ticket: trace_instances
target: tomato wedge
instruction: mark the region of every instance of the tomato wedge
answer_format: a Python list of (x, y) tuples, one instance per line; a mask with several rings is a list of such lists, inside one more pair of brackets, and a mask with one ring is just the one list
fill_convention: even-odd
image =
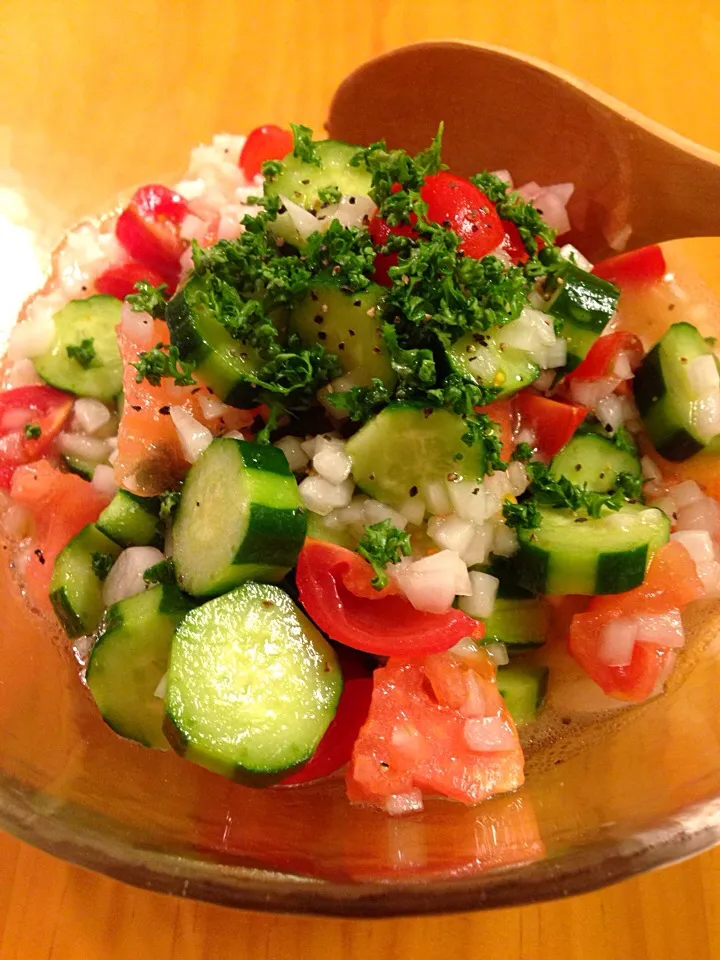
[(482, 407), (475, 408), (477, 413), (486, 414), (498, 427), (497, 434), (502, 444), (502, 451), (501, 455), (504, 460), (510, 460), (513, 448), (513, 421), (514, 407), (513, 400), (509, 398), (494, 401)]
[[(18, 466), (40, 459), (49, 449), (70, 414), (73, 404), (73, 397), (50, 386), (39, 385), (16, 388), (0, 393), (0, 488), (9, 489), (14, 471)], [(25, 429), (30, 425), (36, 429), (30, 432), (37, 435), (26, 436)]]
[(586, 356), (576, 368), (566, 375), (565, 380), (568, 381), (573, 379), (587, 381), (612, 377), (614, 372), (615, 362), (621, 353), (627, 354), (631, 367), (635, 368), (645, 354), (642, 342), (639, 337), (627, 331), (618, 331), (604, 336), (600, 336), (593, 344)]
[(118, 239), (133, 259), (154, 269), (168, 282), (177, 282), (179, 274), (179, 261), (187, 245), (180, 232), (180, 225), (189, 211), (188, 203), (180, 194), (163, 185), (151, 184), (138, 189), (125, 209), (118, 218), (115, 230)]
[(440, 615), (418, 611), (392, 586), (371, 596), (370, 588), (360, 596), (355, 591), (357, 581), (368, 584), (373, 575), (372, 567), (362, 557), (350, 550), (327, 542), (310, 538), (305, 541), (296, 570), (296, 579), (301, 603), (313, 621), (333, 640), (355, 649), (383, 656), (417, 657), (448, 649), (465, 636), (481, 637), (484, 630), (483, 625), (455, 608)]
[(578, 404), (550, 399), (528, 391), (521, 391), (515, 398), (515, 404), (522, 422), (529, 424), (535, 433), (537, 446), (540, 452), (548, 457), (554, 456), (572, 437), (589, 412), (588, 408)]
[(248, 136), (241, 152), (238, 165), (249, 181), (261, 173), (263, 163), (269, 160), (279, 160), (285, 157), (293, 148), (293, 136), (290, 130), (284, 129), (272, 124), (268, 124), (253, 129)]
[[(577, 614), (572, 619), (568, 640), (568, 651), (581, 668), (608, 694), (619, 699), (637, 702), (649, 697), (672, 667), (675, 657), (673, 623), (679, 620), (680, 610), (690, 602), (703, 596), (704, 591), (697, 575), (694, 562), (683, 545), (673, 540), (663, 546), (652, 560), (643, 584), (623, 594), (594, 597), (585, 612)], [(630, 662), (624, 666), (611, 666), (602, 661), (600, 653), (605, 627), (621, 618), (640, 618), (659, 615), (668, 617), (668, 643), (635, 641)]]
[(529, 256), (516, 224), (511, 221), (501, 220), (504, 231), (504, 235), (498, 247), (512, 260), (515, 265), (523, 264), (528, 261)]
[[(122, 300), (135, 291), (135, 285), (143, 280), (156, 287), (165, 282), (164, 276), (151, 268), (139, 263), (128, 262), (109, 268), (97, 278), (95, 285), (98, 292)], [(170, 294), (175, 289), (169, 289)]]
[(524, 761), (515, 726), (497, 689), (494, 668), (482, 653), (470, 663), (447, 652), (408, 662), (395, 658), (375, 671), (373, 695), (368, 719), (357, 740), (347, 778), (348, 796), (352, 802), (368, 802), (390, 809), (391, 799), (419, 790), (442, 794), (460, 802), (475, 804), (497, 793), (517, 789), (524, 780)]
[(373, 686), (373, 672), (361, 656), (345, 648), (338, 648), (337, 653), (343, 675), (343, 689), (336, 714), (311, 758), (302, 768), (281, 781), (281, 786), (307, 783), (330, 775), (350, 761), (354, 744), (369, 712)]
[(663, 251), (659, 245), (652, 245), (610, 258), (594, 265), (592, 272), (597, 276), (610, 281), (621, 287), (635, 287), (650, 284), (661, 279), (667, 271), (667, 267)]

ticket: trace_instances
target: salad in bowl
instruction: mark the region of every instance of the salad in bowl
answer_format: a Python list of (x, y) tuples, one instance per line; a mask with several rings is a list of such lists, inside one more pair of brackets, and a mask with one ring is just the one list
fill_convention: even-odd
[(720, 424), (720, 381), (711, 308), (696, 303), (697, 320), (656, 245), (592, 265), (568, 240), (570, 184), (513, 186), (507, 170), (460, 177), (442, 163), (442, 130), (421, 154), (314, 139), (308, 128), (264, 126), (244, 138), (222, 135), (195, 150), (182, 182), (141, 186), (121, 210), (73, 229), (57, 250), (46, 286), (27, 302), (10, 339), (0, 394), (0, 488), (15, 583), (36, 615), (61, 624), (78, 665), (77, 696), (92, 696), (99, 715), (119, 736), (181, 757), (246, 786), (291, 788), (329, 776), (346, 776), (348, 800), (396, 815), (418, 812), (429, 794), (473, 805), (522, 786), (526, 755), (558, 718), (567, 673), (586, 678), (573, 708), (586, 715), (661, 695), (686, 642), (682, 614), (688, 603), (720, 595), (720, 511), (716, 453)]

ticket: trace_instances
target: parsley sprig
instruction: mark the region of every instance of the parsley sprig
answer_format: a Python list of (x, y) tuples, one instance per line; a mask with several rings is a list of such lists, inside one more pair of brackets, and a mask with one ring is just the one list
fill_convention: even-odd
[(388, 584), (389, 578), (386, 569), (388, 565), (399, 563), (403, 556), (411, 555), (411, 547), (409, 535), (395, 527), (390, 518), (367, 527), (363, 536), (357, 546), (357, 552), (372, 565), (376, 576), (369, 581), (375, 589), (380, 590)]
[(132, 364), (136, 369), (136, 382), (140, 383), (145, 380), (155, 387), (159, 386), (162, 379), (171, 378), (177, 386), (190, 386), (197, 383), (192, 374), (196, 364), (192, 361), (183, 361), (180, 357), (178, 348), (173, 345), (158, 343), (151, 350), (139, 352), (137, 361)]

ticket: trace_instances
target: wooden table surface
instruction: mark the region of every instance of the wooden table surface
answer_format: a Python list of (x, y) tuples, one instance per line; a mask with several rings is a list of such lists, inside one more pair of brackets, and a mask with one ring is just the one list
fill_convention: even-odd
[[(124, 186), (178, 166), (190, 144), (223, 127), (243, 131), (262, 122), (296, 120), (320, 127), (330, 93), (347, 70), (368, 57), (405, 42), (438, 37), (462, 37), (499, 43), (553, 61), (690, 137), (720, 150), (720, 7), (717, 0), (379, 0), (254, 0), (118, 0), (106, 5), (87, 0), (0, 0), (0, 169), (11, 161), (28, 189), (60, 200), (59, 220), (91, 208)], [(60, 862), (0, 834), (0, 957), (4, 960), (64, 960), (200, 958), (362, 958), (429, 957), (540, 960), (707, 958), (720, 956), (720, 849), (675, 867), (568, 901), (475, 915), (382, 921), (347, 921), (281, 917), (232, 911), (141, 892)]]

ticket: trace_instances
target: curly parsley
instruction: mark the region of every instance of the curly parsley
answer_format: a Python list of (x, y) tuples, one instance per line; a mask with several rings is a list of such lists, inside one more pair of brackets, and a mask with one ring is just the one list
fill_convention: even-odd
[(135, 292), (126, 296), (126, 301), (134, 312), (145, 312), (156, 318), (165, 319), (167, 303), (166, 296), (168, 288), (165, 283), (155, 287), (145, 280), (140, 280), (135, 285)]
[(171, 378), (177, 386), (189, 386), (198, 383), (191, 374), (195, 367), (194, 361), (184, 361), (180, 359), (179, 351), (176, 346), (159, 343), (149, 351), (144, 351), (138, 354), (138, 360), (132, 364), (136, 369), (136, 382), (140, 383), (145, 380), (155, 387), (159, 386), (162, 379)]
[(24, 435), (26, 439), (38, 439), (42, 434), (42, 429), (39, 423), (33, 422), (28, 422), (24, 428)]
[(161, 521), (167, 524), (171, 522), (175, 511), (180, 503), (181, 491), (171, 490), (167, 490), (159, 496), (160, 501), (159, 516)]
[(388, 585), (389, 579), (386, 569), (388, 564), (397, 564), (403, 556), (408, 556), (412, 553), (409, 535), (395, 527), (391, 520), (387, 519), (367, 527), (357, 547), (357, 552), (372, 565), (376, 575), (370, 582), (377, 591)]
[(107, 577), (114, 563), (114, 559), (112, 555), (108, 553), (98, 552), (91, 553), (91, 567), (94, 574), (99, 580), (104, 581)]
[(84, 338), (77, 344), (71, 344), (66, 347), (66, 352), (68, 357), (76, 362), (84, 369), (88, 369), (92, 364), (96, 357), (96, 352), (94, 346), (94, 338)]

